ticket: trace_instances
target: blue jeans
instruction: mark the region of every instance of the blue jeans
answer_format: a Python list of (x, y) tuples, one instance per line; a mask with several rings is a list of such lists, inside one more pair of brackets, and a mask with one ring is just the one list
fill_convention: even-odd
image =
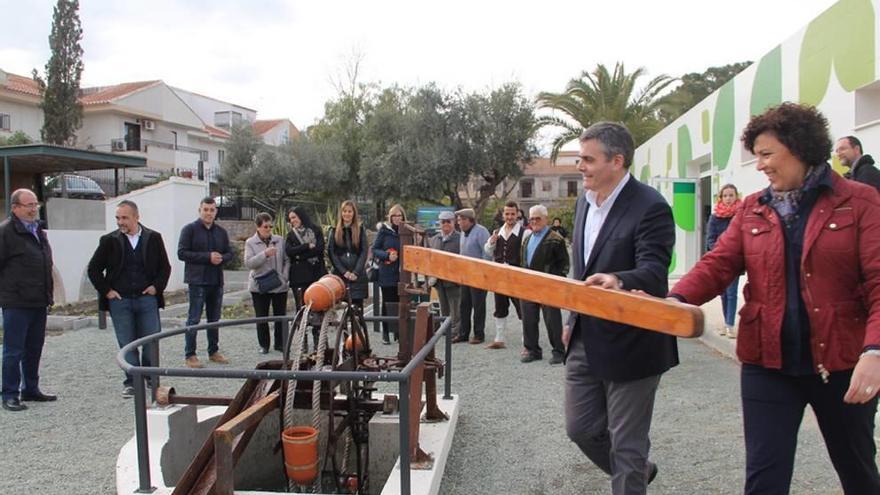
[[(3, 323), (2, 398), (8, 400), (19, 397), (20, 391), (29, 396), (39, 394), (39, 365), (45, 337), (47, 314), (47, 307), (38, 308), (2, 308)], [(22, 374), (24, 378), (24, 385), (22, 389)]]
[(737, 308), (738, 285), (739, 277), (737, 277), (727, 288), (723, 294), (721, 295), (722, 307), (726, 326), (734, 327)]
[[(140, 338), (161, 332), (157, 298), (151, 295), (142, 295), (140, 296), (109, 300), (109, 310), (118, 344), (120, 348)], [(139, 350), (135, 349), (126, 353), (125, 361), (134, 366), (149, 366), (159, 364), (151, 362), (155, 345), (151, 344), (144, 348), (142, 357)], [(123, 385), (130, 386), (133, 382), (132, 376), (126, 373)]]
[[(221, 312), (223, 295), (223, 286), (192, 285), (188, 286), (189, 306), (188, 316), (186, 326), (198, 325), (204, 308), (207, 323), (219, 321)], [(207, 328), (208, 354), (212, 355), (219, 350), (219, 332), (217, 327)], [(195, 356), (197, 331), (187, 331), (185, 338), (185, 357)]]

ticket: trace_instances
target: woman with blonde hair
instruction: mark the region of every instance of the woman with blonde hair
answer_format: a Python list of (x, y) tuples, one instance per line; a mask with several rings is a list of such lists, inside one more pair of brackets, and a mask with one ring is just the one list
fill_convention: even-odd
[(337, 222), (328, 239), (328, 255), (333, 273), (341, 277), (345, 282), (353, 305), (362, 309), (363, 302), (368, 294), (368, 287), (366, 271), (366, 262), (368, 253), (366, 231), (359, 218), (356, 205), (353, 201), (347, 200), (341, 203)]
[[(378, 282), (381, 292), (383, 305), (385, 305), (385, 315), (396, 316), (399, 299), (397, 286), (399, 279), (399, 264), (398, 257), (400, 249), (400, 243), (399, 230), (401, 226), (406, 221), (404, 208), (399, 204), (395, 204), (389, 209), (387, 221), (381, 225), (372, 247), (373, 256), (380, 264), (378, 276)], [(397, 337), (397, 326), (383, 321), (383, 343), (389, 344), (391, 332)]]
[[(716, 203), (707, 225), (706, 242), (706, 250), (711, 251), (719, 238), (728, 227), (737, 209), (741, 207), (738, 191), (735, 185), (729, 183), (722, 186), (718, 194)], [(730, 338), (736, 338), (735, 321), (736, 315), (739, 277), (736, 277), (721, 296), (723, 313), (725, 324), (719, 332), (722, 336), (726, 335)]]

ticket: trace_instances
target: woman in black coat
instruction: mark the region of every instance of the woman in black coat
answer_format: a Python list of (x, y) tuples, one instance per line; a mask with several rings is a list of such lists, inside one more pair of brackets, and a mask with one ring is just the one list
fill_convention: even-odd
[[(373, 258), (379, 262), (378, 283), (380, 287), (382, 298), (382, 302), (385, 308), (385, 315), (397, 317), (399, 298), (397, 285), (399, 280), (400, 270), (398, 255), (400, 250), (399, 228), (406, 221), (404, 208), (400, 205), (396, 204), (389, 209), (387, 222), (383, 223), (379, 229), (372, 247)], [(396, 339), (398, 334), (397, 323), (383, 322), (383, 343), (389, 344), (391, 333)]]
[(324, 263), (323, 255), (324, 251), (324, 238), (321, 229), (311, 221), (304, 208), (296, 207), (287, 214), (291, 229), (286, 238), (285, 251), (290, 260), (289, 282), (298, 308), (302, 305), (302, 295), (306, 288), (327, 273)]
[(355, 203), (347, 199), (341, 204), (337, 224), (328, 237), (328, 256), (331, 263), (332, 273), (339, 276), (344, 280), (353, 305), (362, 309), (363, 302), (368, 294), (368, 284), (366, 272), (366, 263), (368, 250), (366, 231), (359, 219)]

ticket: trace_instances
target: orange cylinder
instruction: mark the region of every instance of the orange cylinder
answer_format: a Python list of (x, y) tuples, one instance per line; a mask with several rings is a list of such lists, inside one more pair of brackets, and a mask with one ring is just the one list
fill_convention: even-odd
[(323, 276), (317, 281), (309, 286), (304, 293), (304, 303), (312, 305), (311, 311), (323, 312), (328, 310), (345, 297), (346, 286), (343, 280), (335, 275), (329, 274)]
[(344, 344), (345, 350), (352, 351), (355, 347), (357, 351), (361, 351), (363, 348), (363, 344), (359, 336), (355, 335), (351, 335), (347, 337)]
[(318, 477), (318, 431), (312, 427), (304, 426), (294, 426), (286, 429), (282, 432), (283, 450), (286, 471), (288, 478), (300, 485), (309, 485)]

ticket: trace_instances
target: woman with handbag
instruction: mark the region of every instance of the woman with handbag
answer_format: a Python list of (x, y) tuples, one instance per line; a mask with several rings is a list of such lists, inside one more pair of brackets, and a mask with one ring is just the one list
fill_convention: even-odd
[[(245, 241), (244, 264), (250, 271), (248, 277), (248, 286), (251, 293), (256, 317), (264, 317), (269, 315), (269, 309), (271, 304), (274, 316), (286, 315), (289, 265), (289, 258), (281, 247), (283, 243), (281, 236), (272, 234), (273, 222), (272, 217), (267, 213), (260, 213), (255, 217), (256, 233)], [(267, 354), (270, 344), (269, 327), (268, 323), (257, 323), (257, 332), (260, 354)], [(274, 324), (274, 350), (282, 350), (282, 322), (277, 320)]]
[[(388, 221), (382, 224), (372, 247), (373, 258), (377, 260), (380, 266), (378, 273), (378, 280), (382, 297), (382, 302), (385, 307), (385, 316), (397, 316), (399, 299), (397, 284), (399, 280), (400, 270), (398, 258), (400, 247), (399, 228), (406, 221), (404, 208), (398, 204), (394, 204), (388, 212)], [(396, 323), (383, 322), (382, 340), (384, 344), (390, 344), (390, 337), (392, 332), (397, 339), (398, 332)]]
[(368, 294), (368, 288), (366, 270), (366, 262), (368, 253), (366, 231), (359, 219), (356, 206), (353, 201), (347, 200), (341, 203), (339, 217), (335, 227), (328, 238), (328, 253), (333, 273), (339, 276), (344, 280), (353, 305), (360, 311)]
[(291, 229), (287, 236), (285, 244), (285, 251), (290, 260), (289, 277), (289, 285), (294, 294), (297, 308), (301, 307), (303, 294), (306, 288), (327, 273), (324, 263), (324, 238), (321, 229), (312, 222), (304, 208), (297, 207), (288, 212), (288, 218)]

